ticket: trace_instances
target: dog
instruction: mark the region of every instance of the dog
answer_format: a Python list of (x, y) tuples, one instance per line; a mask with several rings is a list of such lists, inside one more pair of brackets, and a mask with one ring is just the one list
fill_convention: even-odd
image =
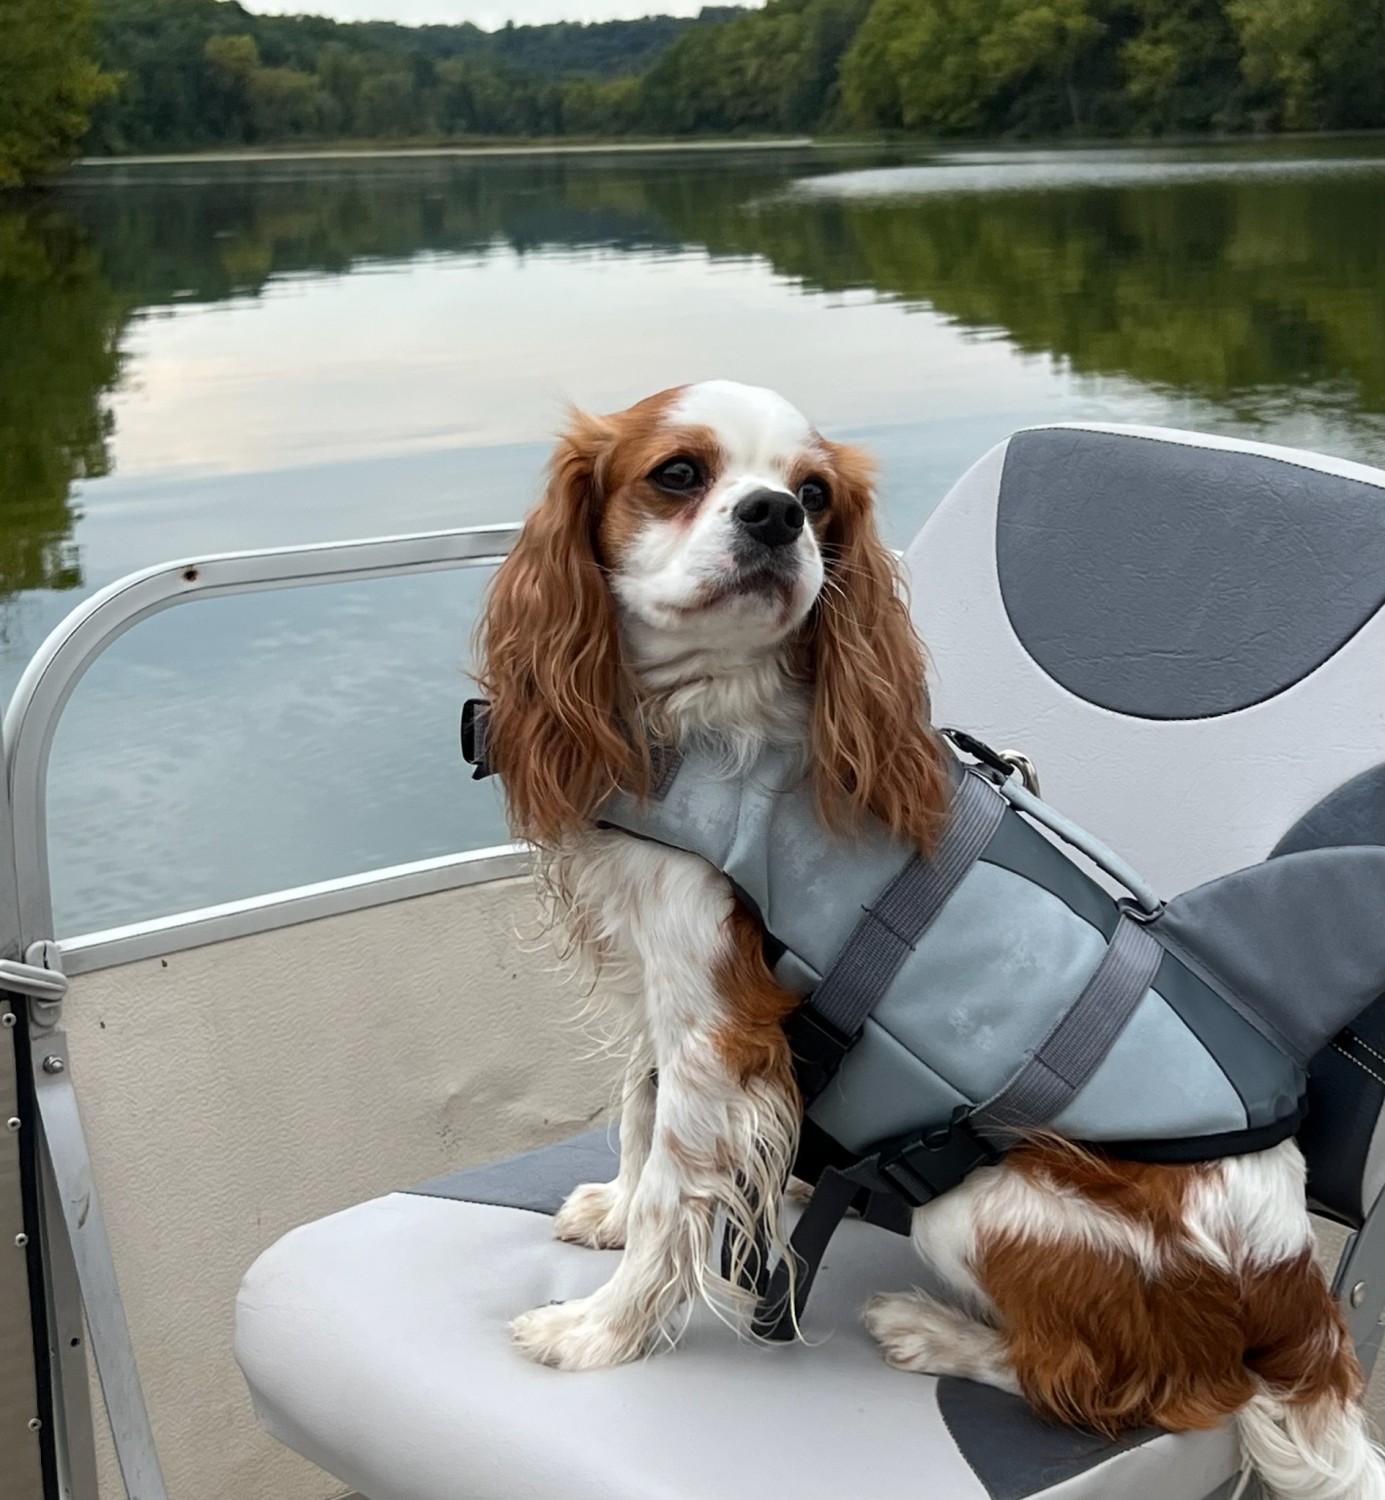
[[(612, 416), (573, 415), (549, 465), (546, 490), (491, 584), (478, 633), (479, 679), (488, 698), (487, 759), (501, 778), (513, 831), (535, 847), (541, 877), (575, 946), (592, 962), (626, 1026), (629, 1040), (616, 1180), (577, 1187), (555, 1218), (560, 1239), (625, 1252), (612, 1278), (591, 1296), (526, 1312), (512, 1323), (513, 1342), (531, 1360), (572, 1371), (630, 1362), (672, 1339), (693, 1296), (742, 1317), (748, 1295), (714, 1253), (728, 1225), (738, 1244), (783, 1247), (780, 1216), (803, 1113), (783, 1024), (800, 1002), (767, 967), (761, 925), (723, 875), (694, 855), (600, 826), (599, 809), (619, 788), (640, 795), (653, 787), (657, 744), (712, 744), (733, 771), (771, 747), (792, 752), (811, 783), (818, 820), (839, 833), (873, 822), (925, 852), (937, 841), (949, 804), (948, 752), (929, 724), (925, 652), (909, 620), (897, 563), (876, 530), (872, 463), (860, 449), (824, 439), (788, 401), (767, 390), (717, 380), (664, 391)], [(1285, 1500), (1382, 1500), (1385, 1469), (1366, 1432), (1360, 1367), (1314, 1251), (1300, 1152), (1292, 1139), (1258, 1153), (1184, 1165), (1125, 1162), (1041, 1133), (913, 1214), (912, 1241), (948, 1300), (913, 1292), (875, 1295), (864, 1315), (888, 1362), (902, 1370), (967, 1377), (1023, 1396), (1038, 1414), (1113, 1436), (1134, 1427), (1211, 1428), (1234, 1414), (1249, 1465)]]

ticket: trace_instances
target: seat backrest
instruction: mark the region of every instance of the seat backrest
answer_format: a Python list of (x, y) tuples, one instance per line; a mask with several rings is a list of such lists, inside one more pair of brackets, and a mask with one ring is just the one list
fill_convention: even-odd
[[(1073, 425), (1023, 430), (989, 452), (959, 480), (906, 553), (914, 619), (933, 657), (934, 718), (1033, 759), (1047, 800), (1115, 848), (1166, 897), (1289, 848), (1385, 841), (1385, 472), (1312, 453), (1173, 430)], [(1353, 1029), (1361, 1036), (1316, 1062), (1310, 1097), (1316, 1119), (1303, 1135), (1316, 1195), (1337, 1216), (1356, 1223), (1385, 1180), (1385, 1136), (1375, 1141), (1385, 1095), (1385, 1059), (1378, 1079), (1364, 1067), (1376, 1046), (1385, 1054), (1385, 1003)]]

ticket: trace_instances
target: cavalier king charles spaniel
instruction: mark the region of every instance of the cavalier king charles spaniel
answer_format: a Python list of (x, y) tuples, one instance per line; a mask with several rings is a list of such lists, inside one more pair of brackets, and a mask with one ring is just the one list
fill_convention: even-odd
[[(617, 1178), (576, 1188), (555, 1219), (561, 1239), (625, 1252), (611, 1279), (591, 1296), (525, 1312), (512, 1323), (513, 1341), (530, 1359), (571, 1371), (635, 1360), (676, 1335), (689, 1300), (700, 1294), (725, 1314), (745, 1315), (749, 1296), (714, 1253), (728, 1223), (745, 1243), (784, 1247), (781, 1213), (802, 1113), (782, 1021), (799, 1004), (766, 967), (758, 923), (721, 874), (693, 855), (597, 826), (598, 810), (615, 789), (648, 790), (654, 773), (651, 743), (712, 739), (738, 768), (772, 745), (799, 751), (823, 823), (839, 831), (873, 820), (927, 850), (949, 803), (947, 754), (928, 722), (924, 651), (911, 626), (897, 562), (878, 534), (867, 455), (823, 437), (786, 400), (766, 390), (717, 380), (664, 391), (612, 416), (574, 414), (551, 462), (546, 490), (491, 586), (479, 633), (488, 762), (501, 777), (514, 832), (535, 847), (541, 877), (576, 948), (592, 962), (629, 1038)], [(1174, 1431), (1212, 1427), (1234, 1412), (1249, 1459), (1275, 1493), (1296, 1500), (1385, 1497), (1385, 1479), (1362, 1418), (1360, 1367), (1314, 1251), (1300, 1153), (1292, 1140), (1262, 1153), (1191, 1165), (1135, 1164), (1039, 1137), (913, 1214), (912, 1240), (949, 1300), (911, 1292), (876, 1295), (864, 1319), (894, 1367), (970, 1378), (1022, 1395), (1039, 1414), (1110, 1434), (1151, 1424)]]

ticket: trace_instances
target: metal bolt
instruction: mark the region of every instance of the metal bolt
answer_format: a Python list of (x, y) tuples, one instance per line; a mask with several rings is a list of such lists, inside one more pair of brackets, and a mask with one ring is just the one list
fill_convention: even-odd
[(16, 1024), (16, 1015), (11, 1011), (7, 1011), (0, 1018), (0, 1026), (7, 1028), (13, 1028)]
[(53, 1075), (60, 1074), (65, 1071), (65, 1060), (59, 1055), (49, 1055), (43, 1059), (42, 1066), (44, 1072)]
[(39, 1432), (42, 1428), (42, 1421), (37, 1417), (33, 1417), (28, 1420), (27, 1425), (28, 1430), (33, 1433)]
[(9, 1132), (13, 1133), (19, 1131), (21, 1127), (21, 1122), (19, 1118), (15, 1117), (9, 1117), (6, 1122), (6, 1127)]
[(29, 1236), (25, 1233), (21, 1232), (15, 1236), (14, 1242), (17, 1248), (25, 1248), (29, 1242)]
[(1367, 1288), (1365, 1281), (1360, 1281), (1353, 1286), (1350, 1293), (1350, 1303), (1353, 1308), (1359, 1308), (1365, 1300)]

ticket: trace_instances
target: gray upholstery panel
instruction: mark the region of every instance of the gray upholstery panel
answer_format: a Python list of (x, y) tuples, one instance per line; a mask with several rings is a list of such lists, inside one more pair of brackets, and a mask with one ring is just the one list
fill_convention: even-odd
[(1270, 857), (1320, 848), (1362, 845), (1385, 845), (1385, 763), (1354, 776), (1320, 801), (1294, 825), (1275, 847)]
[(1125, 1435), (1117, 1444), (1099, 1435), (1037, 1422), (1021, 1402), (1003, 1392), (973, 1382), (949, 1377), (938, 1381), (937, 1404), (949, 1432), (993, 1500), (1023, 1500), (1106, 1462), (1116, 1454), (1147, 1443), (1160, 1435), (1154, 1428)]
[(422, 1195), (554, 1214), (573, 1187), (580, 1183), (613, 1181), (619, 1166), (614, 1127), (602, 1127), (565, 1141), (477, 1167), (463, 1169), (420, 1184), (411, 1191)]
[(1323, 663), (1385, 603), (1385, 488), (1266, 456), (1119, 434), (1067, 429), (1020, 432), (1010, 439), (1000, 486), (996, 543), (1000, 587), (1012, 627), (1034, 660), (1066, 689), (1101, 707), (1148, 719), (1198, 718), (1228, 713), (1272, 697)]

